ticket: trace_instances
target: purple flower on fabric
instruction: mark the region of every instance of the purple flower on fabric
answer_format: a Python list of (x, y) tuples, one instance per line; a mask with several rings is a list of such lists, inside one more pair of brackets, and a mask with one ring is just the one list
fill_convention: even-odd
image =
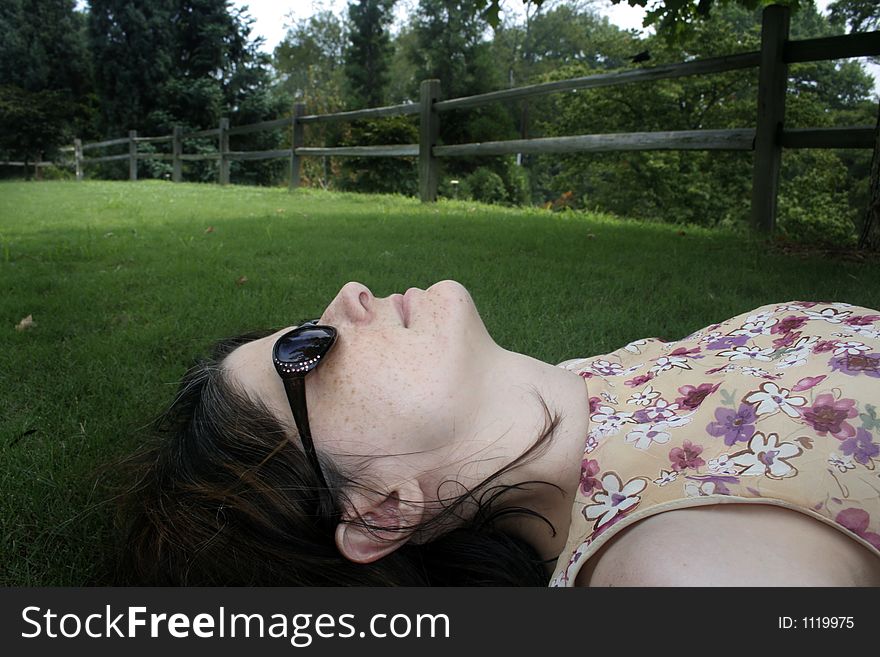
[(770, 328), (771, 334), (788, 333), (799, 328), (809, 320), (805, 317), (798, 317), (793, 315), (789, 315)]
[(841, 443), (840, 448), (844, 455), (851, 455), (858, 462), (866, 466), (871, 459), (880, 455), (880, 445), (874, 443), (872, 435), (865, 428), (858, 428), (856, 436), (848, 438)]
[(852, 326), (863, 326), (872, 324), (880, 319), (880, 315), (862, 315), (860, 316), (855, 316), (844, 320), (844, 324), (845, 323)]
[(801, 379), (792, 387), (792, 391), (798, 392), (809, 389), (817, 385), (828, 376), (826, 375), (820, 375), (816, 377), (805, 377)]
[(748, 442), (754, 434), (756, 417), (754, 407), (748, 404), (741, 404), (737, 411), (722, 407), (717, 408), (715, 412), (715, 421), (708, 424), (706, 430), (710, 435), (724, 438), (724, 443), (729, 446), (739, 442)]
[(875, 378), (880, 378), (880, 353), (862, 354), (857, 355), (846, 353), (840, 356), (832, 358), (829, 363), (833, 371), (839, 371), (844, 374), (851, 376), (855, 376), (862, 374)]
[(824, 340), (815, 344), (812, 349), (813, 353), (822, 353), (834, 350), (835, 346), (835, 340)]
[(584, 496), (590, 496), (594, 490), (598, 490), (602, 488), (600, 480), (595, 476), (599, 474), (599, 463), (594, 459), (584, 459), (582, 462), (580, 482), (580, 490)]
[(713, 350), (730, 349), (739, 346), (745, 346), (750, 338), (748, 335), (737, 335), (735, 336), (724, 336), (707, 344), (706, 347), (709, 350)]
[(695, 445), (689, 440), (684, 440), (682, 446), (673, 448), (668, 455), (674, 471), (680, 472), (689, 468), (695, 469), (705, 464), (705, 462), (700, 456), (704, 448), (700, 445)]
[(773, 340), (773, 345), (777, 348), (787, 347), (795, 343), (801, 336), (801, 332), (796, 331), (786, 333), (780, 337)]
[(803, 410), (802, 416), (807, 423), (811, 425), (819, 435), (824, 436), (829, 432), (841, 441), (856, 434), (855, 429), (846, 420), (857, 416), (858, 412), (855, 406), (855, 400), (843, 398), (835, 401), (833, 393), (824, 393), (816, 396), (812, 407)]
[(870, 520), (870, 516), (865, 510), (856, 508), (849, 508), (843, 510), (835, 516), (835, 521), (842, 526), (865, 540), (880, 551), (880, 534), (868, 531)]
[(654, 374), (650, 372), (646, 374), (637, 376), (632, 379), (625, 381), (625, 385), (632, 387), (637, 387), (642, 385), (654, 378)]
[(702, 358), (702, 356), (698, 356), (701, 350), (699, 346), (690, 348), (683, 347), (679, 347), (667, 355), (671, 356), (678, 356), (694, 358)]
[(684, 396), (676, 398), (675, 402), (683, 409), (693, 410), (699, 407), (707, 396), (715, 392), (720, 384), (703, 383), (696, 387), (690, 385), (686, 385), (678, 388), (678, 392)]

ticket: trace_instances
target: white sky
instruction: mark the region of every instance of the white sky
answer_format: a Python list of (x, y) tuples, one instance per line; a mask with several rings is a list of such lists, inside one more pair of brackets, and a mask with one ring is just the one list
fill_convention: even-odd
[[(313, 1), (293, 0), (232, 0), (235, 6), (248, 6), (250, 15), (256, 20), (253, 27), (254, 36), (260, 35), (266, 39), (262, 49), (270, 53), (285, 35), (289, 15), (298, 18), (304, 18), (327, 8), (337, 14), (345, 12), (349, 0), (317, 0)], [(630, 7), (625, 0), (615, 5), (608, 0), (598, 0), (599, 14), (607, 16), (611, 22), (625, 29), (635, 29), (641, 31), (644, 11), (641, 7)], [(399, 20), (405, 18), (416, 4), (418, 0), (398, 0), (397, 11)], [(501, 0), (503, 10), (522, 14), (522, 0)], [(875, 77), (875, 94), (880, 96), (880, 67), (868, 64), (868, 71)], [(827, 7), (831, 0), (816, 0), (817, 6), (822, 13), (827, 13)]]

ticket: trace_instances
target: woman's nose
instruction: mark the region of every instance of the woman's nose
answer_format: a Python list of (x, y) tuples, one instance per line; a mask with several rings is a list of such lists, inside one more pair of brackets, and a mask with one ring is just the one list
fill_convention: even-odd
[(375, 299), (369, 289), (363, 284), (356, 282), (349, 282), (341, 289), (340, 294), (342, 301), (343, 309), (347, 317), (354, 322), (362, 322), (369, 318), (372, 314)]

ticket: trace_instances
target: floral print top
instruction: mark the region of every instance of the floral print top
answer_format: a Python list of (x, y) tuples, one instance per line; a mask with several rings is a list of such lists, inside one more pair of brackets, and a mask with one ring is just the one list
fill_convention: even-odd
[(705, 328), (673, 343), (654, 338), (639, 339), (609, 354), (566, 361), (557, 365), (585, 377), (590, 403), (590, 422), (567, 544), (559, 558), (549, 586), (573, 586), (580, 568), (606, 541), (627, 526), (649, 516), (673, 509), (728, 502), (772, 504), (794, 509), (832, 525), (880, 555), (880, 316), (880, 312), (843, 303), (793, 302), (767, 305)]

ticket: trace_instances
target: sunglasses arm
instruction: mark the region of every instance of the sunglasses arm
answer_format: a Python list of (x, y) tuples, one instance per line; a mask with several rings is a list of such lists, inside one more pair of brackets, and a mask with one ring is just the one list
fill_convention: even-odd
[(303, 448), (308, 458), (318, 473), (322, 472), (318, 458), (311, 435), (307, 417), (307, 404), (303, 377), (292, 377), (283, 380), (285, 389), (291, 408), (295, 409), (294, 418), (300, 437)]

